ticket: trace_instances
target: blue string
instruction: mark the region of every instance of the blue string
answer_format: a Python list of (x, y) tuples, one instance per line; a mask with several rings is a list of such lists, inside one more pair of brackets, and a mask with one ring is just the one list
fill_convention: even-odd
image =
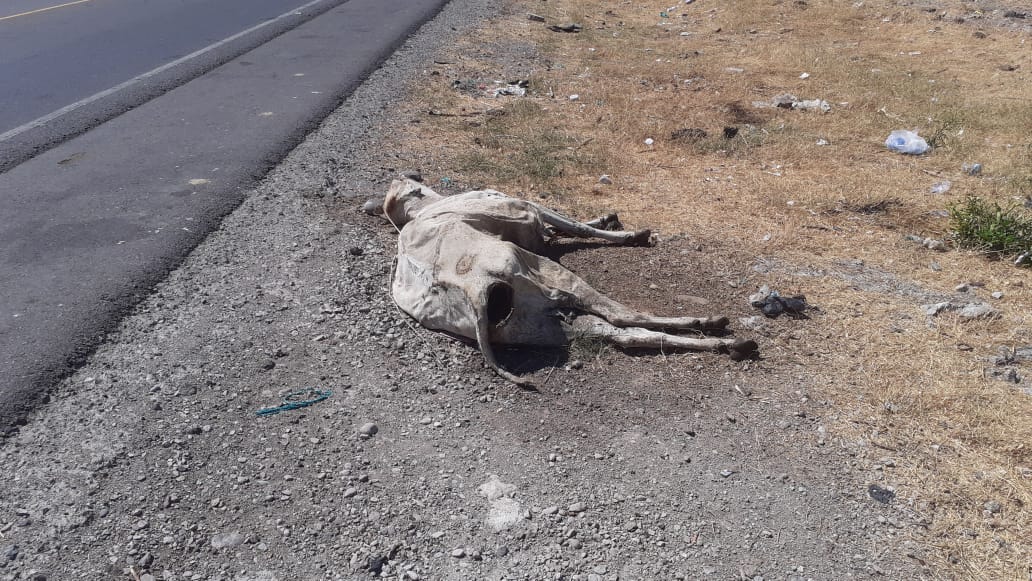
[[(276, 407), (266, 408), (258, 410), (255, 414), (259, 416), (273, 415), (285, 411), (307, 407), (320, 402), (331, 396), (332, 392), (328, 390), (320, 390), (311, 387), (287, 394), (283, 399), (283, 403)], [(294, 399), (301, 396), (308, 396), (310, 399)]]

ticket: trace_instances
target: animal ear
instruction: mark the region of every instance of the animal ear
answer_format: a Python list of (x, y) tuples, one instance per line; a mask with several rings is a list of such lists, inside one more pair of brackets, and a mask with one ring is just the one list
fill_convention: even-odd
[(421, 188), (415, 188), (406, 194), (407, 198), (409, 196), (420, 199), (425, 198), (426, 194), (422, 190)]

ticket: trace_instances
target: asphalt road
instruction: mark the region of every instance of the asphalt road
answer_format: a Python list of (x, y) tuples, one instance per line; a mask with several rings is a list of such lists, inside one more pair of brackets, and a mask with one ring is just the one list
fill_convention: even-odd
[[(271, 168), (412, 32), (439, 10), (446, 0), (331, 0), (315, 3), (277, 24), (277, 35), (234, 59), (225, 53), (257, 41), (243, 36), (195, 57), (205, 63), (183, 62), (135, 82), (13, 136), (0, 137), (0, 149), (24, 147), (7, 170), (0, 177), (0, 433), (23, 421), (58, 380), (81, 363), (103, 338), (134, 305), (241, 202), (250, 187)], [(79, 136), (63, 141), (62, 132)], [(55, 134), (49, 127), (64, 124)]]
[(20, 0), (3, 3), (0, 13), (0, 62), (0, 79), (5, 79), (0, 92), (0, 135), (8, 131), (179, 58), (296, 8), (308, 0), (90, 0), (72, 4), (66, 0)]

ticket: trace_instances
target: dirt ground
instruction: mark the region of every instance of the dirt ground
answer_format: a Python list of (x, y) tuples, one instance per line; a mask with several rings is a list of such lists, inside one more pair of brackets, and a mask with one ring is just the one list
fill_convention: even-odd
[[(604, 292), (637, 307), (660, 313), (725, 314), (733, 319), (736, 335), (757, 337), (763, 357), (738, 363), (714, 354), (630, 352), (576, 344), (569, 354), (531, 351), (504, 353), (506, 364), (540, 383), (540, 392), (522, 391), (495, 377), (472, 347), (421, 329), (397, 310), (387, 295), (396, 237), (390, 225), (357, 210), (402, 170), (419, 169), (436, 183), (454, 172), (396, 149), (399, 137), (425, 118), (404, 113), (460, 36), (475, 33), (483, 18), (514, 15), (481, 0), (456, 0), (300, 146), (80, 370), (61, 385), (28, 425), (0, 445), (0, 581), (85, 579), (273, 581), (329, 579), (722, 580), (927, 579), (966, 578), (936, 558), (934, 543), (925, 536), (935, 507), (922, 496), (898, 494), (901, 454), (895, 442), (838, 431), (857, 393), (828, 393), (826, 375), (838, 362), (827, 320), (834, 314), (817, 297), (807, 317), (760, 319), (745, 299), (759, 284), (801, 274), (799, 265), (746, 253), (734, 241), (665, 234), (653, 248), (595, 247), (562, 254), (561, 261)], [(923, 299), (939, 292), (852, 261), (820, 275)], [(277, 405), (285, 394), (310, 387), (333, 391), (329, 398), (308, 408), (257, 417), (256, 410)]]

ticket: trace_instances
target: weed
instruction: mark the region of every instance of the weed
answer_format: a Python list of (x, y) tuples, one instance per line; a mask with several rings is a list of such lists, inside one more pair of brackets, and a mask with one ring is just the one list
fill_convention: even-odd
[(961, 247), (976, 248), (992, 254), (1015, 254), (1032, 250), (1032, 217), (1017, 204), (1002, 206), (997, 202), (985, 200), (976, 196), (970, 196), (963, 202), (948, 207), (956, 241)]

